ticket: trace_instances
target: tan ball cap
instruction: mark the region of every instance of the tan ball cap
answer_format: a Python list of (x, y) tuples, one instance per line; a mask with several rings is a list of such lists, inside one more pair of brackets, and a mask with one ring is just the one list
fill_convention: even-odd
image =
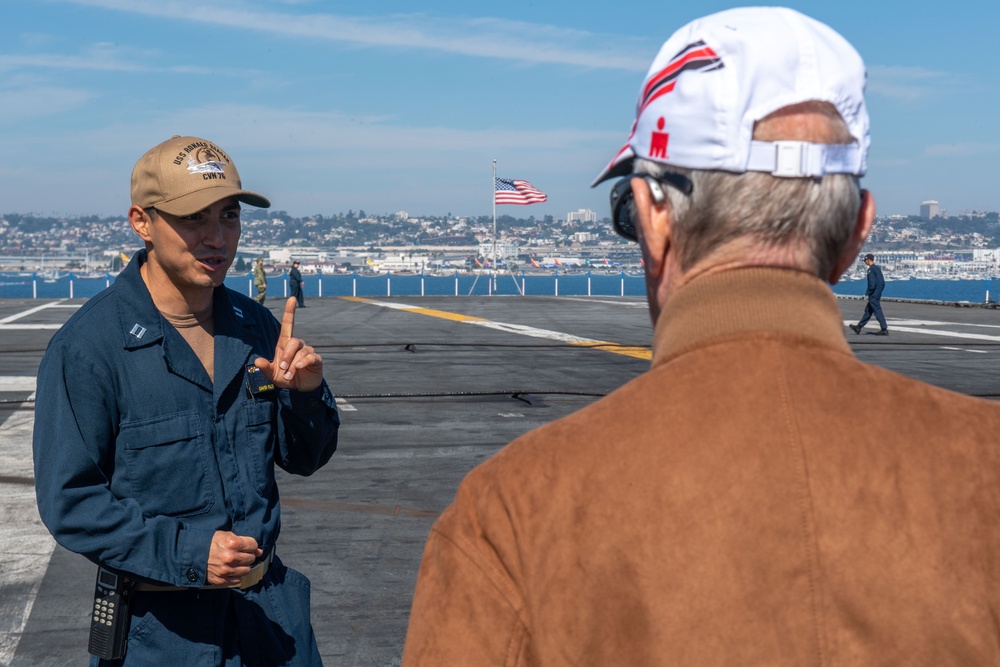
[(243, 203), (263, 208), (271, 207), (268, 199), (254, 192), (243, 190), (241, 180), (235, 165), (226, 153), (212, 142), (192, 136), (175, 136), (151, 149), (140, 158), (134, 167), (131, 178), (131, 203), (144, 209), (151, 207), (175, 216), (189, 216), (227, 197), (236, 196)]

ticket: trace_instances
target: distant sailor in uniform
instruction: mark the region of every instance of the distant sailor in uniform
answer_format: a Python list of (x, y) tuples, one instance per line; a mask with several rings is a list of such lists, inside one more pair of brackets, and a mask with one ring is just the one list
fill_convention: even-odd
[(303, 284), (303, 280), (299, 268), (300, 264), (298, 261), (294, 261), (289, 272), (289, 276), (291, 297), (296, 299), (298, 307), (302, 308), (306, 307), (304, 303)]
[(266, 297), (267, 286), (266, 277), (263, 265), (263, 258), (257, 258), (253, 271), (253, 281), (257, 291), (257, 295), (255, 298), (256, 302), (263, 304)]
[(866, 325), (873, 314), (881, 327), (875, 335), (888, 336), (887, 325), (880, 304), (880, 300), (884, 287), (884, 278), (880, 267), (874, 263), (874, 255), (869, 253), (864, 256), (864, 263), (868, 266), (867, 277), (867, 288), (865, 294), (867, 301), (864, 313), (858, 324), (848, 325), (855, 334), (860, 334), (862, 328)]

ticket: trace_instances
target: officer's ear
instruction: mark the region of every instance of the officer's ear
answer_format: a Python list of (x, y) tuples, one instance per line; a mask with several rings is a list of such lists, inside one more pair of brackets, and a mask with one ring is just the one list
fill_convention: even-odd
[(152, 218), (146, 211), (137, 205), (132, 205), (128, 212), (128, 221), (134, 232), (145, 242), (149, 243), (152, 239)]

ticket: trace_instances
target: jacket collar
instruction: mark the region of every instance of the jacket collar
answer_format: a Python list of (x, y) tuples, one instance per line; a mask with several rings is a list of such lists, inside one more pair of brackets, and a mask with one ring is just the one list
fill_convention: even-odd
[(123, 337), (123, 346), (128, 350), (154, 344), (162, 340), (166, 323), (153, 303), (152, 298), (140, 274), (140, 266), (147, 261), (147, 254), (144, 248), (135, 253), (124, 269), (115, 280), (114, 287), (118, 294), (120, 325)]
[(808, 273), (786, 269), (755, 267), (729, 270), (696, 278), (676, 292), (666, 304), (656, 324), (653, 345), (653, 366), (658, 365), (706, 339), (752, 331), (785, 334), (816, 339), (823, 344), (851, 353), (843, 332), (843, 321), (836, 298), (825, 282)]

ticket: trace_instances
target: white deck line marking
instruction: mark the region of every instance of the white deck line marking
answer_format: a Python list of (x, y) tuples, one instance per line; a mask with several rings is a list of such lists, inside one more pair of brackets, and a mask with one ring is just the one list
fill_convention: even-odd
[(607, 342), (575, 336), (574, 335), (517, 324), (488, 321), (472, 321), (464, 323), (527, 336), (552, 340), (569, 343), (586, 344), (607, 344)]
[(960, 351), (974, 353), (988, 354), (989, 352), (985, 350), (976, 350), (964, 348), (955, 347), (947, 346), (941, 346), (941, 349), (953, 351)]
[(56, 330), (61, 328), (62, 324), (0, 324), (0, 330), (6, 331), (15, 330)]
[[(632, 300), (627, 301), (621, 300), (612, 300), (587, 297), (559, 297), (561, 300), (576, 301), (587, 303), (595, 303), (629, 307), (632, 308), (648, 308), (648, 303), (644, 300), (640, 301)], [(624, 297), (624, 299), (636, 299), (639, 297)]]
[(994, 324), (968, 323), (962, 323), (939, 321), (904, 319), (887, 318), (887, 322), (891, 322), (901, 326), (919, 326), (923, 325), (934, 326), (957, 326), (970, 327), (991, 328), (1000, 329), (1000, 325)]
[(50, 308), (60, 305), (64, 301), (62, 301), (44, 304), (10, 316), (0, 319), (0, 325), (5, 324), (41, 311)]
[(424, 307), (392, 302), (383, 302), (369, 301), (367, 299), (361, 302), (380, 306), (386, 308), (402, 310), (419, 310)]
[(36, 388), (36, 378), (33, 376), (0, 376), (0, 391), (23, 391), (34, 392)]
[[(12, 661), (55, 547), (55, 542), (43, 525), (38, 515), (33, 485), (26, 484), (0, 483), (0, 580), (9, 590), (20, 592), (0, 598), (0, 665), (8, 665)], [(0, 468), (5, 475), (30, 479), (33, 475), (31, 436), (34, 420), (34, 412), (27, 409), (13, 412), (0, 426)]]
[(913, 327), (889, 326), (890, 332), (904, 332), (956, 338), (972, 340), (978, 340), (996, 342), (1000, 342), (1000, 335), (993, 335), (968, 333)]
[[(927, 324), (961, 326), (984, 326), (991, 327), (995, 325), (969, 325), (953, 323), (924, 321), (918, 320), (895, 320), (887, 318), (890, 332), (901, 332), (922, 334), (972, 340), (978, 340), (994, 342), (1000, 342), (1000, 335), (995, 335), (949, 331), (912, 326), (901, 326), (901, 324)], [(844, 320), (844, 325), (854, 324), (855, 320)]]
[(10, 324), (14, 321), (31, 315), (49, 308), (62, 308), (77, 309), (81, 306), (77, 304), (64, 304), (65, 299), (60, 301), (44, 304), (1, 319), (0, 320), (0, 330), (56, 330), (61, 328), (62, 324)]
[(337, 397), (335, 400), (338, 410), (345, 412), (353, 411), (357, 411), (356, 407), (349, 403), (345, 399)]
[[(579, 337), (548, 330), (540, 329), (523, 325), (495, 322), (487, 320), (478, 319), (470, 321), (462, 321), (462, 323), (478, 325), (493, 329), (535, 337), (561, 341), (571, 343), (602, 344), (609, 344), (605, 341), (601, 341)], [(372, 301), (365, 299), (364, 303), (387, 308), (408, 311), (418, 311), (425, 310), (423, 307), (391, 302)]]

